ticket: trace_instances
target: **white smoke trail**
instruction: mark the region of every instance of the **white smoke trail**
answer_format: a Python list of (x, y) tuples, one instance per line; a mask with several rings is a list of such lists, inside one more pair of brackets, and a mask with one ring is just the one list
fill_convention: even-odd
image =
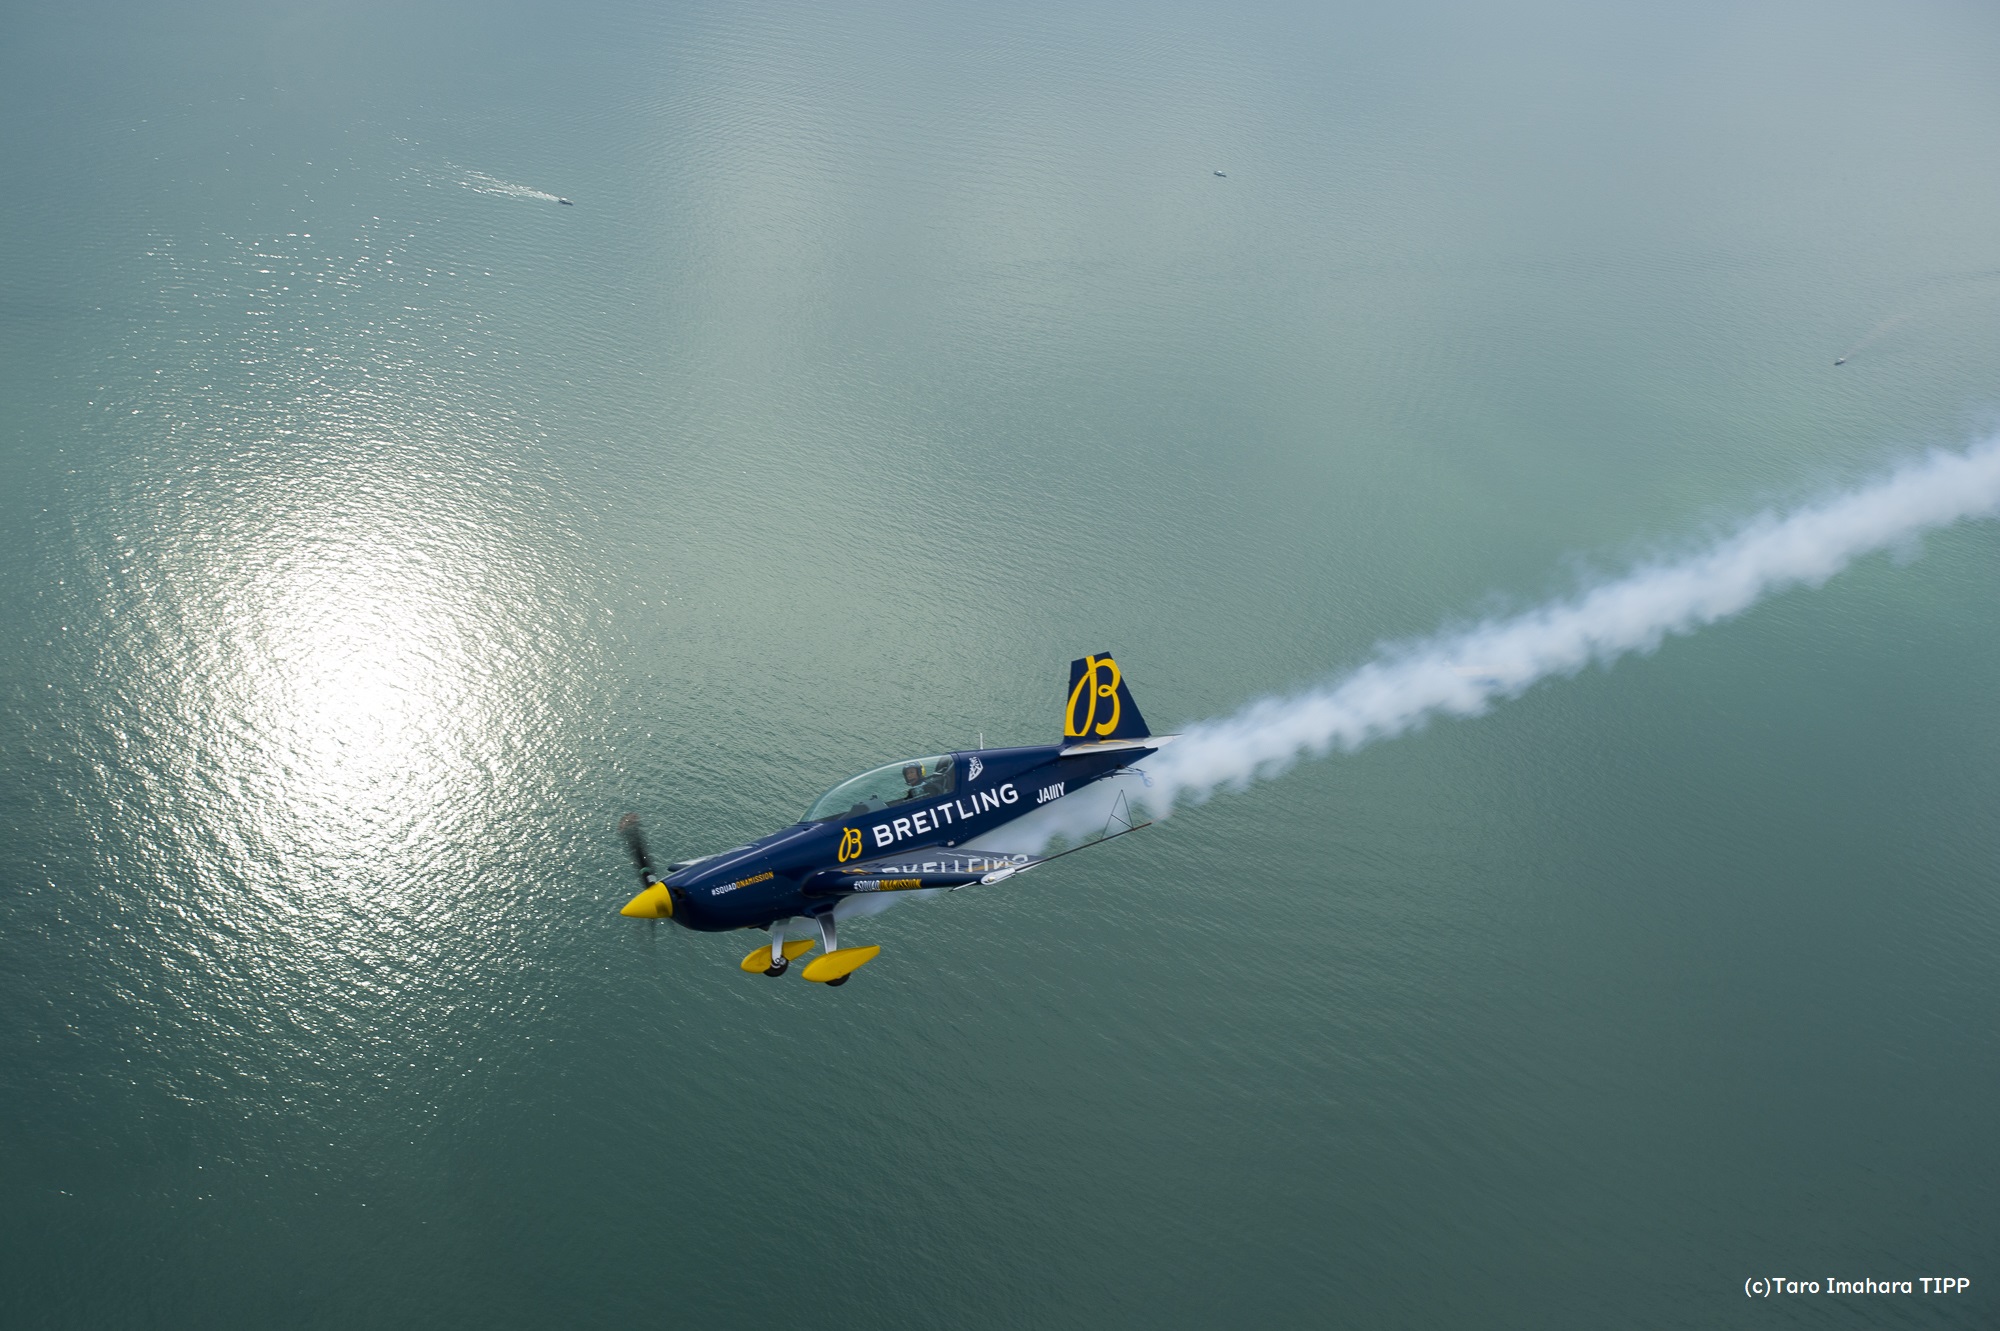
[(1934, 451), (1859, 488), (1787, 513), (1764, 512), (1706, 550), (1681, 559), (1641, 565), (1625, 576), (1520, 615), (1381, 649), (1376, 658), (1341, 679), (1293, 697), (1262, 700), (1227, 718), (1199, 724), (1143, 766), (1152, 786), (1143, 797), (1154, 817), (1164, 816), (1182, 799), (1200, 802), (1215, 792), (1279, 774), (1303, 758), (1348, 751), (1409, 732), (1437, 715), (1474, 716), (1552, 676), (1572, 676), (1588, 665), (1655, 649), (1667, 636), (1684, 634), (1739, 614), (1770, 593), (1797, 586), (1816, 587), (1865, 554), (1908, 543), (1927, 530), (2000, 512), (2000, 438), (1961, 452)]

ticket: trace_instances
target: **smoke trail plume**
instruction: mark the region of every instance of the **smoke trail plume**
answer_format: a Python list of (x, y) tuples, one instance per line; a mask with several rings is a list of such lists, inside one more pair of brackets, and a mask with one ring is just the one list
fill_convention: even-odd
[(1202, 801), (1220, 788), (1238, 788), (1335, 749), (1349, 752), (1422, 726), (1435, 715), (1474, 716), (1550, 677), (1574, 675), (1586, 666), (1654, 649), (1665, 639), (1735, 616), (1773, 592), (1799, 586), (1816, 587), (1865, 554), (1905, 544), (1927, 530), (2000, 513), (2000, 438), (1961, 452), (1932, 452), (1854, 490), (1784, 513), (1766, 511), (1703, 551), (1675, 560), (1648, 563), (1613, 581), (1516, 616), (1381, 649), (1373, 660), (1334, 682), (1292, 697), (1262, 700), (1225, 719), (1201, 723), (1144, 765), (1152, 787), (1142, 797), (1155, 817), (1167, 814), (1178, 800)]

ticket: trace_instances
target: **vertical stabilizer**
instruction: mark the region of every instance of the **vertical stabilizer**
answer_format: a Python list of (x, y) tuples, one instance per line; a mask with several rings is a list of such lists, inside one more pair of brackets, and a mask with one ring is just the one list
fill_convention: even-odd
[(1072, 662), (1063, 736), (1068, 742), (1079, 743), (1145, 739), (1151, 734), (1125, 683), (1121, 671), (1109, 653), (1088, 656)]

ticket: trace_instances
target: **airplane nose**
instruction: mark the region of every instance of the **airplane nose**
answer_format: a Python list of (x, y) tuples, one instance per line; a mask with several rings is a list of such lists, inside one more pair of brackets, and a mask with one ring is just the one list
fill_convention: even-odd
[(635, 918), (649, 919), (670, 918), (673, 913), (673, 905), (670, 893), (663, 883), (655, 882), (630, 900), (621, 910), (622, 915)]

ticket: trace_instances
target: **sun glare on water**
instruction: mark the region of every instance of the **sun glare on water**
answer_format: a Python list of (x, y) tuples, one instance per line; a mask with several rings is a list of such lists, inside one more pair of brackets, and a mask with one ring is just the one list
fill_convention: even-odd
[(275, 523), (239, 522), (199, 571), (195, 595), (183, 598), (190, 667), (177, 671), (184, 762), (196, 769), (203, 854), (222, 880), (240, 883), (286, 915), (344, 904), (366, 916), (414, 912), (464, 886), (469, 845), (499, 806), (518, 804), (534, 736), (546, 730), (545, 692), (527, 627), (508, 618), (531, 599), (508, 581), (516, 562), (470, 518), (348, 497), (307, 506)]

